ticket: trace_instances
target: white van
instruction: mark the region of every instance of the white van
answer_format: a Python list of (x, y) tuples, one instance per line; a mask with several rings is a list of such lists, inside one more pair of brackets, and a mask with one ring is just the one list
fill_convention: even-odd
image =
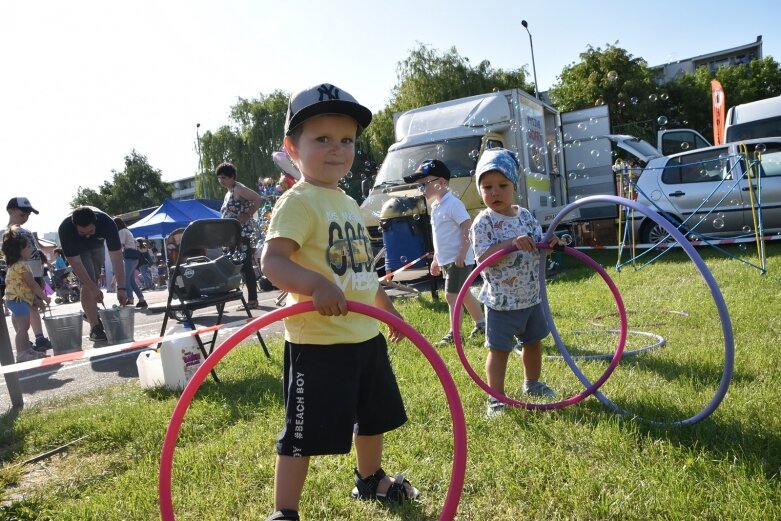
[(777, 96), (731, 107), (728, 111), (725, 120), (725, 142), (727, 143), (765, 137), (781, 137), (781, 96)]

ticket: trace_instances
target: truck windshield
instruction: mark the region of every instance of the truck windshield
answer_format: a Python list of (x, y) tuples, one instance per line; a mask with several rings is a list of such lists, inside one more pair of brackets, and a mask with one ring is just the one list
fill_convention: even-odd
[(428, 143), (394, 150), (388, 153), (376, 177), (375, 186), (386, 184), (399, 184), (403, 182), (403, 177), (412, 174), (420, 163), (426, 159), (439, 159), (447, 165), (451, 173), (451, 178), (460, 177), (467, 177), (473, 175), (481, 144), (481, 136), (471, 137)]
[(781, 116), (778, 116), (734, 125), (727, 127), (726, 138), (726, 142), (733, 142), (751, 139), (769, 137), (781, 136)]

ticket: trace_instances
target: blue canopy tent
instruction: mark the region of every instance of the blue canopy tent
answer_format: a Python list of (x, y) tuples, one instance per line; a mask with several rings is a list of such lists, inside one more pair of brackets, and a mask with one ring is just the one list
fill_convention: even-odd
[(127, 227), (136, 238), (163, 239), (176, 229), (186, 227), (190, 222), (201, 219), (221, 218), (221, 214), (197, 200), (174, 200), (166, 199), (156, 210), (132, 225)]

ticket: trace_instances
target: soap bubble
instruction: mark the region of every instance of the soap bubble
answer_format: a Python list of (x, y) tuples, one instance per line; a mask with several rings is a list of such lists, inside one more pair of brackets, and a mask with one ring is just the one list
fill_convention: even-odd
[(683, 151), (688, 150), (690, 146), (688, 142), (682, 142), (680, 146)]
[(668, 119), (666, 116), (662, 115), (658, 117), (657, 120), (658, 125), (663, 126), (667, 124), (668, 120)]
[(400, 261), (402, 264), (406, 264), (408, 261), (407, 257), (406, 256), (402, 256), (400, 257)]
[(648, 97), (649, 101), (653, 103), (654, 102), (656, 102), (658, 97), (657, 96), (656, 94), (650, 94)]
[(616, 71), (612, 70), (607, 73), (607, 79), (612, 82), (612, 81), (616, 81), (618, 79), (618, 75)]
[(624, 101), (619, 101), (617, 104), (619, 108), (624, 108), (626, 105)]
[(600, 154), (599, 150), (595, 149), (592, 149), (590, 153), (592, 157), (597, 158), (601, 155)]
[(584, 163), (583, 162), (579, 162), (578, 164), (577, 162), (576, 168), (579, 170), (584, 170), (586, 167)]
[(595, 102), (595, 106), (599, 106), (604, 105), (604, 99), (602, 98), (597, 98)]
[(589, 124), (591, 125), (595, 125), (598, 124), (598, 118), (594, 117), (591, 117), (589, 120)]
[(713, 221), (713, 228), (719, 230), (723, 228), (725, 224), (723, 219), (716, 217)]
[(764, 143), (760, 143), (755, 146), (755, 152), (760, 154), (764, 154), (766, 150), (766, 146)]
[(630, 96), (630, 101), (633, 105), (637, 105), (639, 101), (639, 100), (636, 96), (632, 96), (631, 98)]
[(587, 127), (586, 123), (582, 122), (581, 122), (577, 124), (577, 127), (581, 130), (585, 130)]
[(566, 245), (572, 244), (573, 239), (571, 234), (567, 234), (565, 233), (560, 236), (560, 240)]
[(746, 251), (747, 249), (747, 245), (743, 243), (740, 243), (739, 245), (739, 249), (742, 251)]
[(658, 190), (654, 190), (651, 194), (651, 198), (653, 201), (657, 201), (661, 199), (662, 195), (662, 193)]
[(664, 101), (668, 100), (669, 99), (669, 95), (666, 93), (662, 93), (660, 96), (660, 98)]

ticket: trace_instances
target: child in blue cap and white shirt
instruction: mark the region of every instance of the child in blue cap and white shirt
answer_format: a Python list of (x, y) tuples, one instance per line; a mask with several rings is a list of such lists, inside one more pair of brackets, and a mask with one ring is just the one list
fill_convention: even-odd
[[(471, 229), (471, 240), (476, 258), (480, 263), (497, 251), (514, 245), (519, 251), (504, 256), (484, 269), (482, 275), (484, 282), (478, 298), (486, 307), (486, 347), (490, 348), (485, 367), (488, 386), (505, 395), (505, 378), (508, 359), (517, 338), (523, 344), (522, 359), (524, 370), (524, 393), (530, 396), (549, 399), (555, 396), (554, 391), (540, 380), (542, 357), (541, 342), (550, 332), (540, 303), (539, 258), (536, 243), (542, 240), (542, 230), (539, 223), (527, 209), (515, 204), (519, 162), (516, 153), (504, 149), (489, 149), (482, 154), (475, 168), (476, 186), (487, 208), (477, 215)], [(490, 418), (504, 411), (504, 404), (489, 396), (487, 413)], [(559, 244), (558, 238), (552, 236), (551, 245)]]

